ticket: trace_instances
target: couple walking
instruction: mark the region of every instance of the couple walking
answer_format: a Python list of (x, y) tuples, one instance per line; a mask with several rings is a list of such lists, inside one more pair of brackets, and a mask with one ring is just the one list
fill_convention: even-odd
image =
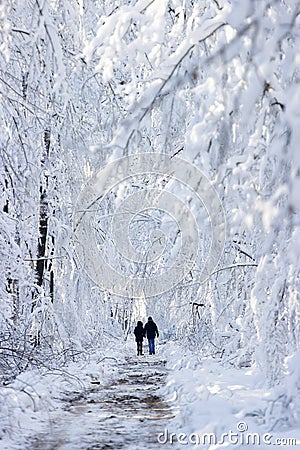
[(134, 334), (136, 339), (137, 345), (137, 355), (143, 355), (142, 351), (143, 345), (143, 338), (147, 336), (149, 348), (149, 354), (154, 356), (155, 352), (155, 336), (159, 337), (159, 334), (157, 326), (153, 320), (151, 316), (148, 319), (148, 321), (144, 327), (142, 321), (138, 321), (136, 326), (134, 330)]

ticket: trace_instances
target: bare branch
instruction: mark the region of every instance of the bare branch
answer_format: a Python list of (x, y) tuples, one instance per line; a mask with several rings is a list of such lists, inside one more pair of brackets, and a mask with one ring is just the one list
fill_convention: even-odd
[(36, 261), (49, 260), (58, 259), (67, 258), (67, 256), (53, 256), (51, 257), (44, 257), (33, 259), (23, 259), (23, 261), (36, 262)]

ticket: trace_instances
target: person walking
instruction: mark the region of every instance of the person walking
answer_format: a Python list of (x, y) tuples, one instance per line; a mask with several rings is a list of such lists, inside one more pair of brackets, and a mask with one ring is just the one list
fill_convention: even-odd
[(149, 354), (154, 356), (155, 352), (155, 337), (159, 337), (159, 334), (157, 326), (153, 320), (151, 316), (150, 316), (144, 328), (144, 333), (148, 340), (149, 350)]
[(143, 355), (142, 351), (143, 349), (143, 340), (145, 332), (144, 331), (143, 323), (140, 321), (138, 321), (136, 326), (134, 330), (134, 334), (136, 339), (137, 347), (137, 355)]

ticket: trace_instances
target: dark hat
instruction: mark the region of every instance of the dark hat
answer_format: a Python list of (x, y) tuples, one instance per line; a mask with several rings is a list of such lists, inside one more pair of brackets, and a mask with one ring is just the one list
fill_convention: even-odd
[(153, 321), (152, 317), (150, 315), (148, 318), (148, 321)]

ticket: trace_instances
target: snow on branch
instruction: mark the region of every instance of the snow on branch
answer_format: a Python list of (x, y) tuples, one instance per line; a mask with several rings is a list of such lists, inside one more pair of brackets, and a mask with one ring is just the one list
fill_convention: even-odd
[(151, 75), (151, 79), (140, 100), (135, 103), (128, 110), (128, 117), (121, 122), (116, 131), (113, 139), (109, 145), (126, 148), (134, 131), (137, 131), (143, 119), (152, 107), (155, 101), (184, 59), (191, 51), (195, 45), (209, 38), (218, 30), (225, 25), (224, 17), (221, 15), (206, 21), (203, 25), (189, 35), (182, 43), (173, 54), (169, 55), (156, 72)]

